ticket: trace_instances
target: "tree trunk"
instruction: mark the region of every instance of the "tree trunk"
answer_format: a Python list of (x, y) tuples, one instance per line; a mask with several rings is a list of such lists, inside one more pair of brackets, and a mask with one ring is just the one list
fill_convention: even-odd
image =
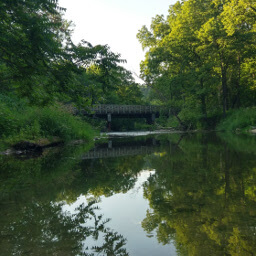
[(227, 79), (226, 75), (227, 71), (227, 66), (225, 62), (224, 64), (223, 55), (222, 53), (221, 58), (221, 74), (222, 90), (222, 102), (223, 112), (223, 116), (226, 117), (227, 105)]
[(175, 116), (183, 130), (189, 129), (188, 128), (188, 126), (184, 124), (180, 118), (179, 117), (177, 113), (176, 115), (176, 112), (171, 109), (171, 113)]
[(240, 58), (239, 54), (237, 59), (238, 71), (238, 76), (236, 82), (236, 104), (237, 108), (239, 108), (241, 103), (240, 100), (240, 83), (241, 69), (240, 64), (241, 66), (240, 62)]
[[(203, 92), (200, 97), (201, 103), (201, 109), (204, 119), (208, 118), (207, 117), (206, 102), (205, 95)], [(201, 77), (200, 81), (200, 85), (202, 90), (204, 87), (203, 80)]]

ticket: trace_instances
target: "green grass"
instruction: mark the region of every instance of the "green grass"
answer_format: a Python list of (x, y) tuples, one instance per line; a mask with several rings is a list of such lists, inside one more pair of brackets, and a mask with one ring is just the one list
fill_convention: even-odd
[(247, 131), (256, 126), (256, 108), (251, 107), (253, 108), (247, 108), (235, 110), (228, 112), (227, 117), (221, 121), (217, 127), (217, 130), (228, 131), (234, 131), (236, 130)]
[(74, 116), (70, 113), (62, 106), (58, 104), (51, 106), (41, 107), (33, 106), (29, 106), (25, 101), (9, 96), (0, 95), (0, 140), (7, 142), (9, 144), (24, 140), (34, 141), (41, 138), (46, 138), (51, 140), (54, 136), (61, 140), (66, 141), (80, 139), (88, 141), (92, 140), (96, 133), (89, 124), (88, 124), (79, 117)]

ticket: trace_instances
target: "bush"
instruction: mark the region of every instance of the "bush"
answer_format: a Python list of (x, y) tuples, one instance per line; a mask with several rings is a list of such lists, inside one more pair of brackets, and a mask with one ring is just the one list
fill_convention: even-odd
[(35, 140), (41, 138), (46, 138), (57, 137), (65, 141), (76, 139), (91, 140), (95, 134), (91, 126), (79, 118), (74, 116), (59, 105), (41, 108), (27, 105), (26, 103), (11, 97), (0, 95), (0, 139), (3, 139), (12, 142), (23, 140)]
[(63, 109), (59, 107), (46, 107), (41, 110), (39, 116), (39, 124), (45, 136), (55, 136), (65, 139), (63, 140), (78, 139), (88, 139), (95, 134), (92, 129), (87, 123), (83, 121), (78, 117), (76, 117), (67, 112)]
[(233, 110), (227, 113), (227, 117), (223, 120), (220, 123), (217, 127), (218, 130), (233, 131), (237, 130), (238, 129), (243, 130), (247, 130), (251, 129), (252, 126), (256, 126), (256, 108), (245, 108), (247, 109), (243, 109)]

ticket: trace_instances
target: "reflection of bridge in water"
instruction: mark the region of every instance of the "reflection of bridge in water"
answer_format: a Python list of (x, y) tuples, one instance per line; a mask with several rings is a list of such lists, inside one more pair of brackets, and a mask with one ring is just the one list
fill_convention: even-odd
[(82, 156), (82, 159), (92, 159), (105, 158), (118, 157), (127, 156), (142, 155), (151, 154), (156, 152), (160, 152), (160, 147), (159, 142), (154, 139), (151, 140), (143, 143), (133, 145), (128, 143), (128, 145), (118, 145), (113, 147), (113, 146), (111, 139), (108, 143), (103, 145), (105, 146), (97, 147)]

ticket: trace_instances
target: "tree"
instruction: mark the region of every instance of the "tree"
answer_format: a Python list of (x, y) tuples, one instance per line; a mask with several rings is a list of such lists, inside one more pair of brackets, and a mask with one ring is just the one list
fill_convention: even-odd
[(113, 53), (108, 45), (100, 45), (92, 46), (89, 42), (82, 40), (77, 46), (71, 41), (72, 29), (72, 23), (63, 19), (63, 12), (66, 10), (60, 7), (57, 0), (16, 1), (9, 1), (5, 0), (0, 3), (0, 13), (1, 17), (0, 26), (0, 47), (1, 51), (0, 56), (0, 90), (5, 93), (8, 92), (16, 93), (21, 97), (27, 98), (31, 104), (44, 105), (56, 101), (73, 102), (80, 108), (99, 102), (104, 103), (110, 94), (120, 86), (124, 77), (129, 84), (128, 72), (123, 69), (120, 65), (125, 62), (119, 54)]
[[(211, 116), (218, 114), (221, 109), (225, 117), (227, 109), (243, 106), (254, 105), (252, 101), (255, 97), (254, 82), (254, 68), (250, 69), (255, 61), (255, 15), (254, 11), (255, 5), (253, 1), (216, 1), (188, 0), (177, 3), (170, 7), (168, 17), (158, 16), (152, 20), (150, 30), (144, 27), (140, 30), (137, 36), (142, 45), (143, 49), (146, 49), (145, 59), (141, 64), (141, 76), (152, 89), (155, 96), (163, 104), (169, 105), (174, 110), (174, 114), (180, 118), (179, 122), (187, 127), (195, 124), (198, 120), (204, 123), (209, 121)], [(241, 5), (239, 10), (236, 4)]]
[(47, 0), (29, 1), (9, 1), (5, 0), (1, 2), (1, 11), (0, 31), (1, 35), (0, 42), (0, 47), (1, 51), (0, 58), (0, 63), (8, 69), (8, 73), (3, 71), (7, 77), (1, 81), (1, 87), (5, 84), (8, 76), (8, 84), (12, 85), (8, 90), (16, 90), (20, 95), (32, 98), (36, 97), (40, 98), (40, 94), (44, 94), (44, 89), (48, 91), (53, 84), (51, 82), (53, 78), (51, 71), (52, 67), (51, 63), (60, 59), (63, 53), (62, 42), (66, 36), (67, 30), (64, 29), (61, 13), (64, 9), (60, 8), (57, 1)]

